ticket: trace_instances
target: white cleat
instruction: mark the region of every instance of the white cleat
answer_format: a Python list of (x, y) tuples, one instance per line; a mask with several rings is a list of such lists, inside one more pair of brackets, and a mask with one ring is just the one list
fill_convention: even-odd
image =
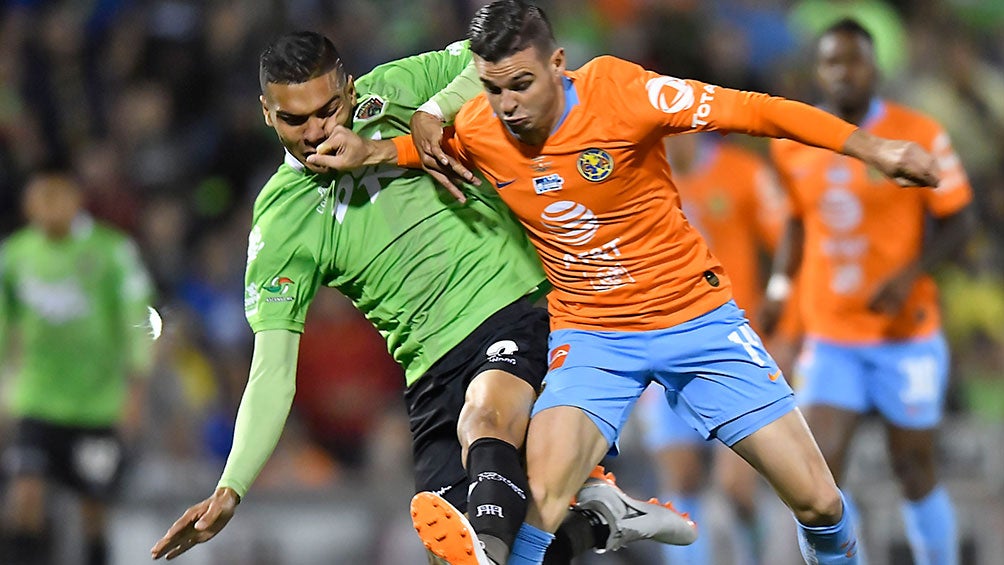
[(610, 529), (610, 535), (604, 548), (596, 550), (600, 553), (617, 550), (631, 542), (644, 539), (651, 539), (665, 544), (678, 545), (689, 545), (697, 539), (697, 525), (685, 514), (677, 512), (670, 503), (661, 504), (655, 497), (646, 502), (632, 498), (617, 487), (613, 473), (604, 473), (603, 467), (597, 465), (576, 496), (576, 506), (597, 512), (606, 522)]

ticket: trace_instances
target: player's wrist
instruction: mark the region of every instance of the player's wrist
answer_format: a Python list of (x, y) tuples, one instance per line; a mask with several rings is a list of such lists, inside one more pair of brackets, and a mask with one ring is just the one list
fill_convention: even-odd
[(396, 164), (398, 159), (398, 152), (395, 143), (390, 140), (371, 140), (366, 142), (366, 148), (367, 154), (365, 160), (365, 165), (373, 165)]
[(781, 302), (785, 301), (791, 295), (792, 285), (791, 280), (789, 276), (783, 273), (773, 273), (769, 279), (765, 291), (765, 298), (770, 301)]
[(232, 501), (234, 506), (238, 505), (241, 501), (241, 497), (239, 493), (234, 489), (230, 487), (224, 486), (219, 486), (213, 495), (217, 497), (228, 498)]
[(416, 112), (423, 112), (436, 117), (441, 121), (445, 121), (445, 115), (440, 105), (433, 98), (416, 108)]

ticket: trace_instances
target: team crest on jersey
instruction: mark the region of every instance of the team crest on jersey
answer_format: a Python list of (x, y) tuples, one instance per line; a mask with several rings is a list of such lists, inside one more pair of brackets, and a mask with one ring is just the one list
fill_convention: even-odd
[(613, 160), (609, 153), (601, 149), (595, 148), (590, 148), (583, 152), (579, 157), (577, 161), (577, 168), (580, 174), (587, 180), (591, 182), (600, 182), (609, 177), (613, 170), (614, 164)]
[(386, 105), (385, 101), (380, 97), (376, 95), (372, 95), (358, 105), (355, 112), (354, 119), (362, 121), (369, 120), (382, 114)]

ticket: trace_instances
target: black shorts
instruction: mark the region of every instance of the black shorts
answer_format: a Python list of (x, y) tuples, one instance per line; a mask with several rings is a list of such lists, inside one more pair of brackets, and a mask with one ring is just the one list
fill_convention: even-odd
[(467, 509), (467, 476), (461, 460), (461, 448), (457, 433), (458, 419), (463, 406), (467, 387), (476, 376), (487, 370), (505, 371), (529, 383), (535, 390), (539, 390), (547, 369), (547, 341), (549, 322), (546, 310), (536, 307), (524, 297), (501, 309), (486, 320), (466, 338), (442, 357), (415, 383), (405, 391), (412, 435), (416, 491), (435, 491), (463, 512)]
[(113, 428), (87, 428), (59, 425), (35, 419), (27, 418), (17, 422), (13, 442), (3, 454), (3, 468), (11, 476), (41, 476), (60, 483), (81, 495), (100, 500), (108, 500), (117, 490), (124, 468), (124, 445)]

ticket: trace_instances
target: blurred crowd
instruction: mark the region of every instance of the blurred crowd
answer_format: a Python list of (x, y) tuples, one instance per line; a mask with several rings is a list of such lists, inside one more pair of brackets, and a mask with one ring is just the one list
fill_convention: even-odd
[[(8, 0), (0, 3), (0, 238), (21, 224), (18, 195), (33, 171), (52, 162), (72, 167), (85, 185), (90, 212), (134, 236), (154, 279), (165, 326), (149, 404), (146, 448), (169, 458), (223, 461), (228, 449), (235, 410), (247, 378), (252, 335), (243, 317), (242, 289), (251, 206), (259, 188), (281, 161), (283, 151), (261, 119), (257, 65), (259, 50), (278, 32), (302, 27), (323, 32), (334, 40), (349, 71), (357, 77), (381, 62), (443, 46), (464, 35), (467, 18), (484, 2), (474, 0)], [(947, 128), (977, 192), (981, 229), (957, 264), (941, 273), (947, 333), (954, 349), (954, 410), (996, 422), (1004, 422), (1004, 283), (1004, 2), (990, 0), (542, 0), (574, 68), (597, 54), (612, 53), (663, 73), (814, 102), (809, 62), (814, 35), (839, 15), (856, 15), (875, 35), (884, 78), (883, 93), (931, 114)], [(332, 291), (323, 292), (312, 307), (301, 349), (299, 392), (283, 446), (259, 482), (319, 486), (337, 483), (344, 474), (374, 464), (406, 468), (408, 434), (400, 399), (403, 377), (366, 321)], [(759, 140), (742, 141), (762, 152)]]

